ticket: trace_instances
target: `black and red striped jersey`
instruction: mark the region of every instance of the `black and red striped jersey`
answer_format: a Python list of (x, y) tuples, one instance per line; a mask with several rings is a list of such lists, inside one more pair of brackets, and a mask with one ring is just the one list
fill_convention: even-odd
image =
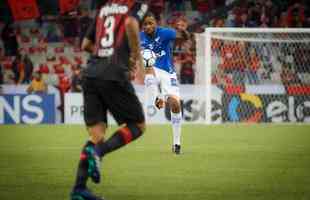
[(89, 61), (88, 67), (85, 71), (85, 76), (94, 77), (107, 80), (124, 80), (128, 74), (129, 68), (128, 69), (129, 63), (130, 50), (125, 28), (125, 21), (128, 16), (134, 16), (140, 23), (147, 11), (148, 7), (146, 4), (138, 3), (133, 0), (109, 0), (99, 9), (93, 22), (89, 28), (85, 37), (94, 43), (94, 51)]

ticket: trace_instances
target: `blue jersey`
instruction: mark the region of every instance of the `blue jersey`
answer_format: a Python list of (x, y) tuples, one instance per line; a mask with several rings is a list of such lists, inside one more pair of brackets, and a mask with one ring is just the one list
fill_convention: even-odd
[(144, 49), (149, 49), (156, 53), (157, 58), (154, 67), (164, 70), (170, 73), (174, 73), (175, 71), (173, 63), (172, 46), (174, 41), (176, 37), (176, 32), (174, 29), (161, 27), (156, 27), (154, 37), (151, 37), (144, 32), (140, 32), (140, 36), (141, 48)]

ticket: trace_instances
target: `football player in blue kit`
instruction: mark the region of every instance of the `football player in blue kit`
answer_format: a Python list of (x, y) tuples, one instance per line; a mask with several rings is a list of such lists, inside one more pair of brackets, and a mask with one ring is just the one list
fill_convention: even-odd
[(147, 106), (151, 106), (155, 103), (156, 107), (160, 109), (166, 105), (168, 105), (171, 110), (171, 120), (173, 135), (173, 145), (172, 149), (175, 154), (180, 154), (181, 150), (181, 128), (182, 118), (180, 98), (179, 85), (176, 72), (174, 67), (172, 51), (173, 43), (179, 33), (186, 38), (190, 34), (186, 31), (179, 32), (174, 29), (158, 26), (154, 15), (149, 11), (144, 17), (142, 24), (143, 31), (140, 32), (140, 41), (142, 49), (151, 49), (156, 55), (156, 63), (152, 66), (145, 66), (145, 79), (144, 79), (146, 90)]

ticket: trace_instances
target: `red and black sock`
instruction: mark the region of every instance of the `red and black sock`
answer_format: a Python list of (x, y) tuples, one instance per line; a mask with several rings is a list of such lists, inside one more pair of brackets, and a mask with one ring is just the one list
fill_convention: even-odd
[(141, 136), (143, 132), (142, 131), (136, 124), (129, 124), (126, 126), (121, 128), (114, 133), (107, 141), (100, 143), (98, 143), (95, 147), (97, 154), (101, 157), (102, 157), (106, 154), (116, 150), (122, 147)]

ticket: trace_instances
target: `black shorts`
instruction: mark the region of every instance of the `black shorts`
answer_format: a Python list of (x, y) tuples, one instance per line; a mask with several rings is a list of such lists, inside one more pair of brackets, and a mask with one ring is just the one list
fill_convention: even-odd
[(111, 113), (118, 124), (129, 123), (140, 123), (145, 121), (144, 114), (142, 106), (136, 94), (131, 82), (127, 81), (122, 82), (116, 81), (108, 81), (100, 80), (93, 78), (84, 78), (82, 86), (83, 87), (84, 109), (84, 119), (87, 126), (91, 126), (101, 122), (107, 123), (107, 110)]

